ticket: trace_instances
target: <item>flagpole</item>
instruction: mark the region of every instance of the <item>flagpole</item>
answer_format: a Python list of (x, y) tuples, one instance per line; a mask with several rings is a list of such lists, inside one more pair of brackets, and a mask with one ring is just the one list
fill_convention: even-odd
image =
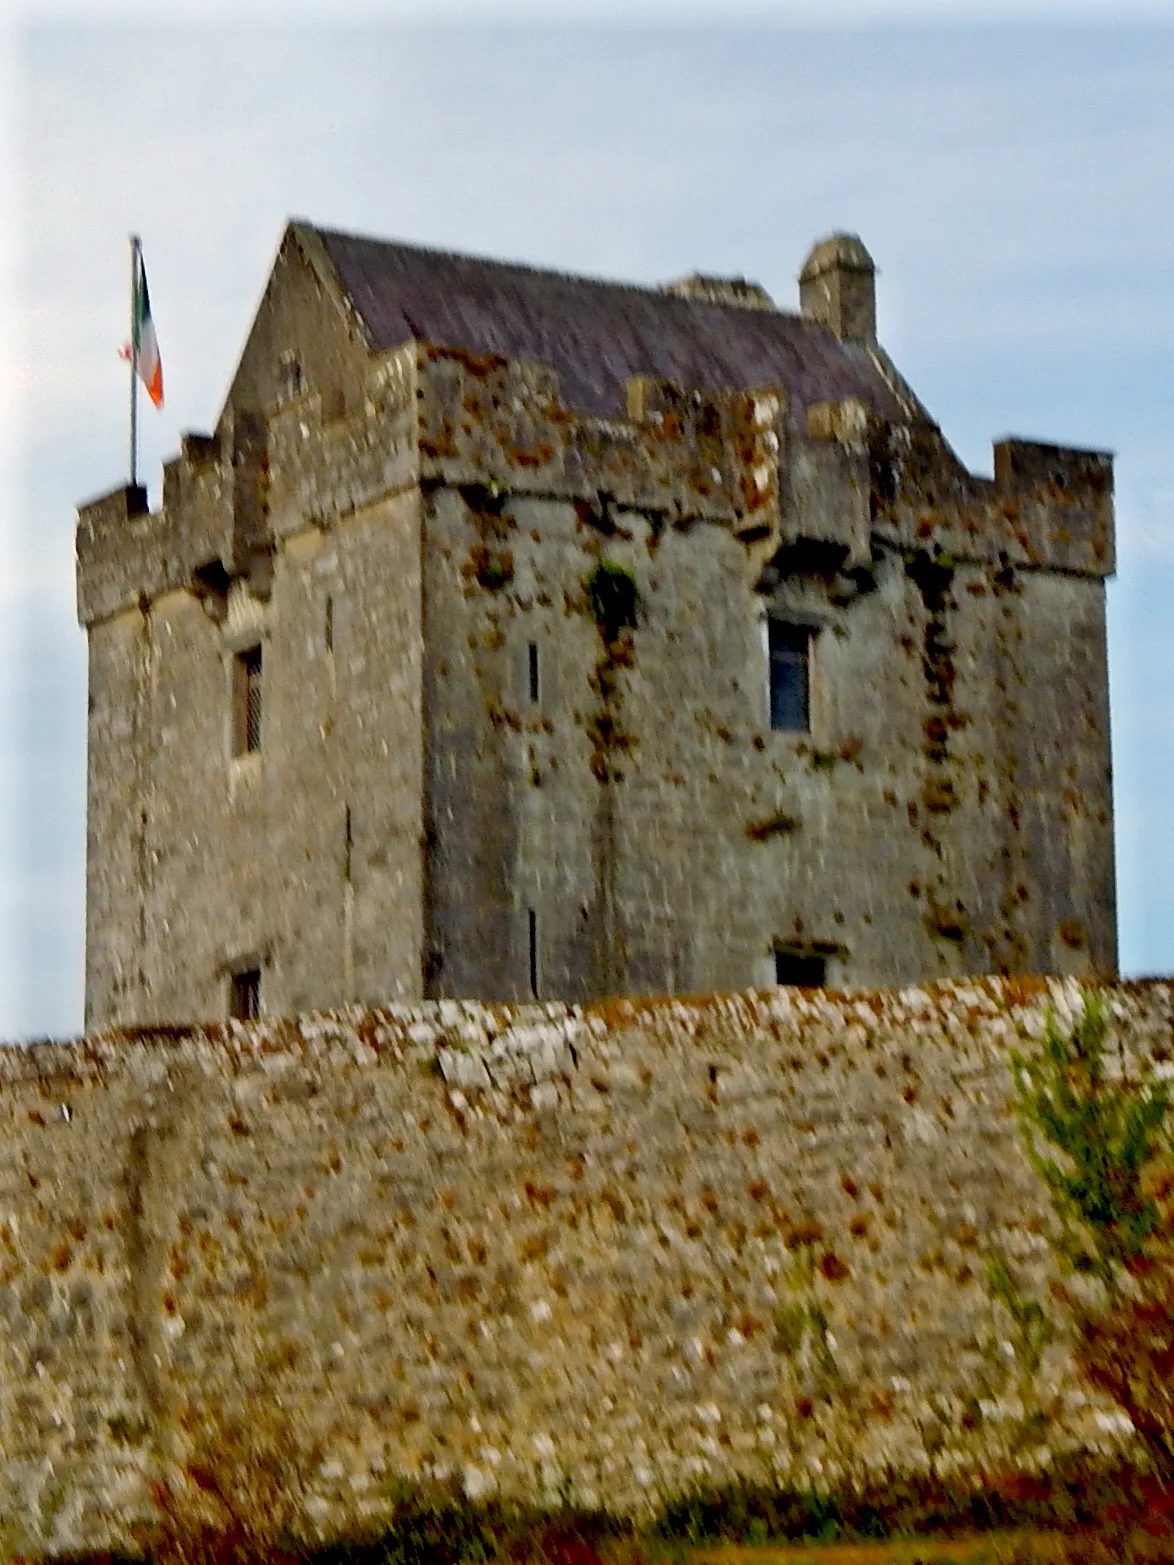
[(136, 311), (141, 263), (141, 242), (139, 236), (131, 234), (130, 238), (131, 256), (131, 337), (130, 374), (130, 487), (137, 487), (137, 394), (139, 339)]

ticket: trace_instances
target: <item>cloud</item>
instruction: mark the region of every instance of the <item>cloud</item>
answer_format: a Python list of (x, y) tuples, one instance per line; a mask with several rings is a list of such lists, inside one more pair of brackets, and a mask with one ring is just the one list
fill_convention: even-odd
[[(1129, 704), (1147, 666), (1174, 663), (1168, 612), (1144, 584), (1171, 564), (1174, 412), (1168, 367), (1174, 342), (1174, 29), (1120, 25), (1119, 7), (1036, 8), (1082, 25), (1025, 25), (992, 2), (934, 8), (939, 27), (862, 24), (787, 30), (773, 5), (758, 26), (673, 0), (671, 26), (611, 5), (494, 9), (494, 26), (438, 25), (441, 0), (429, 0), (427, 25), (389, 26), (383, 0), (375, 23), (294, 26), (259, 7), (191, 10), (187, 25), (163, 24), (130, 6), (98, 13), (27, 7), (15, 61), (21, 193), (18, 266), (0, 294), (0, 423), (20, 415), (10, 495), (20, 495), (19, 548), (10, 540), (0, 598), (5, 619), (22, 619), (28, 655), (1, 680), (0, 774), (36, 779), (37, 809), (26, 789), (8, 902), (31, 933), (26, 969), (37, 976), (21, 1012), (0, 1010), (0, 1033), (58, 1013), (64, 988), (51, 975), (78, 971), (78, 922), (43, 914), (80, 896), (81, 639), (72, 618), (72, 527), (75, 502), (118, 482), (125, 471), (126, 233), (142, 232), (169, 395), (161, 417), (143, 409), (143, 472), (154, 487), (184, 428), (207, 428), (216, 415), (286, 216), (649, 282), (697, 268), (755, 275), (785, 308), (796, 304), (795, 274), (811, 241), (836, 227), (858, 228), (879, 262), (881, 324), (889, 347), (968, 462), (989, 468), (991, 436), (1006, 430), (1116, 449), (1123, 575), (1111, 592), (1114, 659), (1127, 753), (1117, 768), (1131, 800), (1123, 831), (1161, 832), (1165, 771)], [(1152, 841), (1123, 899), (1123, 950), (1157, 952), (1174, 968), (1174, 915), (1143, 935), (1135, 908), (1161, 906), (1174, 868)]]

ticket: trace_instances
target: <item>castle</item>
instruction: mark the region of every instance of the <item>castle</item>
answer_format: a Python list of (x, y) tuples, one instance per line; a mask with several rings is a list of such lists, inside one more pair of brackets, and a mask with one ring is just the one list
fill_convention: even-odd
[(800, 273), (800, 313), (782, 311), (752, 282), (694, 276), (660, 289), (618, 285), (344, 235), (289, 224), (214, 434), (185, 436), (153, 513), (141, 488), (120, 488), (79, 510), (77, 604), (89, 641), (86, 1029), (446, 997), (514, 999), (708, 991), (774, 983), (849, 986), (1010, 972), (1113, 976), (1116, 957), (1104, 584), (1114, 565), (1111, 458), (1012, 438), (995, 445), (993, 479), (969, 474), (877, 341), (873, 261), (857, 238), (838, 235), (815, 246)]

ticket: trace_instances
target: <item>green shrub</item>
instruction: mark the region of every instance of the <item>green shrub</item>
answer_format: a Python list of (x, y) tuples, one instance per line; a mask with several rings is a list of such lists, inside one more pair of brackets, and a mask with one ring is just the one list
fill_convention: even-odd
[(1088, 1382), (1111, 1397), (1128, 1417), (1160, 1470), (1174, 1471), (1174, 1163), (1167, 1124), (1169, 1089), (1144, 1068), (1135, 1076), (1108, 1077), (1105, 1060), (1107, 1023), (1102, 1002), (1088, 999), (1074, 1028), (1065, 1033), (1050, 1016), (1044, 1040), (1036, 1054), (1013, 1056), (1020, 1112), (1033, 1165), (1047, 1184), (1060, 1225), (1052, 1240), (1066, 1262), (1103, 1284), (1102, 1302), (1067, 1298), (1077, 1332), (1077, 1361)]
[(1108, 1080), (1105, 1064), (1106, 1015), (1102, 1001), (1089, 997), (1075, 1026), (1066, 1033), (1050, 1015), (1043, 1043), (1033, 1055), (1012, 1054), (1020, 1115), (1032, 1164), (1048, 1186), (1061, 1226), (1057, 1244), (1076, 1269), (1093, 1274), (1115, 1295), (1123, 1272), (1135, 1263), (1157, 1228), (1159, 1207), (1146, 1188), (1146, 1174), (1159, 1152), (1169, 1100), (1168, 1089), (1144, 1072), (1139, 1079)]

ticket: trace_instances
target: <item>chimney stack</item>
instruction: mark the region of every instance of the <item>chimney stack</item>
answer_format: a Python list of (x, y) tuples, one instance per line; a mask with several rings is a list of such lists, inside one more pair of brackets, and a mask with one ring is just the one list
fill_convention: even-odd
[(871, 257), (858, 236), (847, 234), (836, 234), (817, 243), (810, 252), (799, 276), (801, 314), (828, 327), (841, 341), (871, 344), (876, 343), (875, 267)]

